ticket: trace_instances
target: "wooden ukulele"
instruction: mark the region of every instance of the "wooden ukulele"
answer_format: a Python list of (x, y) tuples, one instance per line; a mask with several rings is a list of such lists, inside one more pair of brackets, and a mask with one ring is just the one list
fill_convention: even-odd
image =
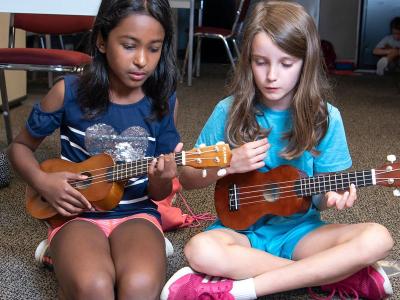
[[(99, 154), (79, 163), (75, 163), (60, 159), (53, 159), (47, 160), (40, 164), (40, 168), (47, 173), (65, 171), (82, 174), (88, 176), (88, 179), (69, 182), (73, 187), (78, 190), (99, 210), (110, 210), (117, 206), (123, 194), (125, 184), (128, 179), (146, 174), (150, 165), (154, 158), (150, 157), (123, 163), (115, 163), (110, 155), (106, 154)], [(219, 143), (213, 146), (194, 148), (189, 151), (183, 151), (179, 153), (175, 153), (175, 160), (178, 166), (191, 166), (195, 168), (225, 167), (229, 164), (231, 157), (230, 149), (228, 144)], [(53, 217), (53, 221), (65, 219), (59, 215), (55, 209), (32, 188), (28, 185), (26, 195), (26, 207), (29, 214), (36, 218), (49, 221)]]
[[(400, 187), (399, 169), (400, 163), (392, 164), (396, 157), (389, 154), (388, 159), (391, 163), (385, 165), (378, 169), (323, 175), (312, 177), (302, 177), (302, 172), (292, 166), (284, 165), (276, 168), (266, 173), (255, 171), (245, 173), (229, 175), (217, 181), (215, 188), (215, 207), (219, 218), (225, 226), (238, 230), (246, 229), (264, 215), (269, 214), (284, 216), (288, 216), (295, 213), (307, 211), (311, 203), (311, 196), (332, 191), (345, 190), (349, 188), (351, 183), (358, 187), (364, 187), (374, 185), (378, 185), (390, 187)], [(396, 189), (393, 194), (400, 197), (400, 191)]]

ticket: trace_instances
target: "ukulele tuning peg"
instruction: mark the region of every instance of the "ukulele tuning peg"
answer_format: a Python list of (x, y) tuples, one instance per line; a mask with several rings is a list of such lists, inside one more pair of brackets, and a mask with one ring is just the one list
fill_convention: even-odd
[(204, 144), (200, 144), (198, 148), (197, 149), (197, 154), (201, 154), (202, 152), (201, 151), (203, 150), (200, 150), (206, 147), (206, 145)]
[(220, 169), (219, 171), (218, 169), (217, 176), (220, 177), (225, 176), (227, 172), (226, 173), (226, 169)]
[(400, 190), (396, 189), (394, 190), (393, 191), (393, 195), (397, 197), (399, 197), (400, 195)]
[(387, 159), (390, 163), (394, 163), (392, 162), (396, 161), (396, 156), (391, 154), (392, 155), (387, 155)]

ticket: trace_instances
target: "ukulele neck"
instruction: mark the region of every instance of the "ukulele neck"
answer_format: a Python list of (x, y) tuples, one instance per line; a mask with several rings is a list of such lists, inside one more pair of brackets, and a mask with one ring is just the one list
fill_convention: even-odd
[(357, 187), (364, 187), (371, 186), (376, 184), (375, 172), (374, 168), (370, 170), (358, 171), (354, 172), (334, 174), (321, 175), (312, 177), (308, 177), (299, 179), (295, 184), (295, 191), (297, 195), (302, 197), (315, 195), (332, 191), (345, 190), (349, 188), (352, 183)]
[[(143, 175), (148, 173), (149, 167), (155, 157), (148, 157), (143, 159), (135, 160), (130, 162), (118, 163), (113, 166), (113, 171), (111, 172), (112, 176), (109, 180), (115, 182), (118, 181), (123, 181), (135, 177)], [(179, 166), (184, 165), (185, 153), (186, 152), (174, 153), (175, 162)]]

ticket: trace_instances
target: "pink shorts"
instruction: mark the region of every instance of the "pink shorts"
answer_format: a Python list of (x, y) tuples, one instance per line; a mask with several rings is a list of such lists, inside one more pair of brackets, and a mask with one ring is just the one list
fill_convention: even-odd
[(162, 234), (163, 232), (161, 225), (158, 219), (150, 214), (144, 213), (141, 213), (133, 215), (127, 217), (114, 219), (97, 219), (78, 217), (68, 221), (61, 225), (57, 227), (53, 228), (49, 227), (48, 232), (48, 242), (50, 243), (53, 238), (60, 229), (67, 224), (76, 220), (80, 220), (92, 223), (99, 227), (104, 233), (108, 238), (113, 230), (119, 225), (129, 220), (136, 219), (144, 219), (149, 221), (155, 225), (159, 229)]

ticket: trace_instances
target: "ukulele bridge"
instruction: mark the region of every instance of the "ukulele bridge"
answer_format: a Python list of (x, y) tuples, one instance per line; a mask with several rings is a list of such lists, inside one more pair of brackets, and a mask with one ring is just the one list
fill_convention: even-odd
[(235, 211), (239, 210), (240, 199), (239, 196), (239, 189), (236, 184), (234, 184), (230, 186), (229, 191), (229, 211)]

